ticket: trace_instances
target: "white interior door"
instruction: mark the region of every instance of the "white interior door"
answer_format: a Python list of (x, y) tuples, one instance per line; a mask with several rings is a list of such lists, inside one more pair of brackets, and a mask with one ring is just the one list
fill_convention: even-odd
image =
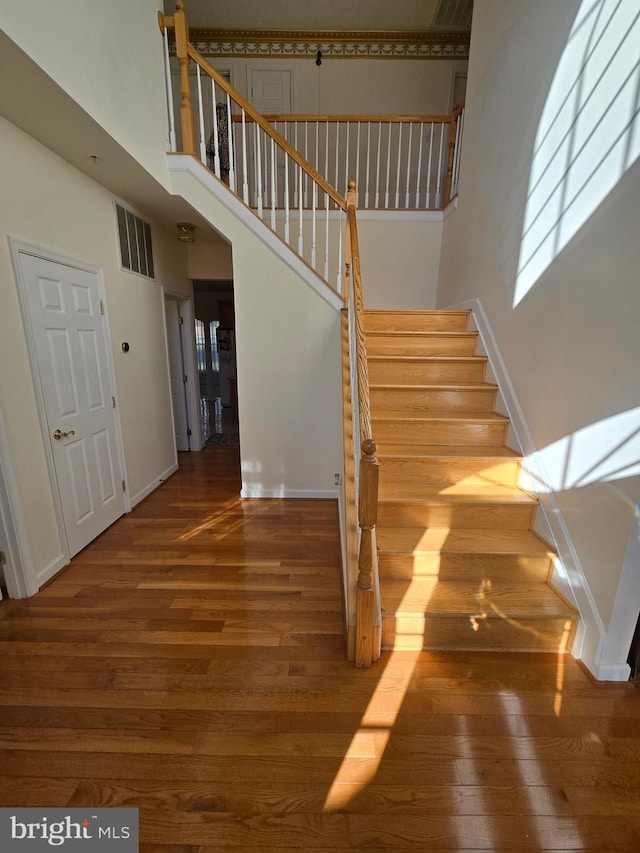
[(120, 461), (116, 435), (115, 399), (111, 393), (106, 332), (97, 274), (19, 252), (19, 261), (22, 272), (48, 431), (70, 556), (74, 555), (124, 513), (125, 509)]
[(171, 390), (176, 442), (176, 450), (181, 451), (189, 451), (190, 447), (188, 414), (185, 382), (186, 378), (183, 356), (182, 323), (179, 304), (176, 299), (166, 298), (165, 305)]
[(251, 77), (250, 82), (251, 100), (253, 105), (260, 113), (268, 115), (291, 114), (291, 71), (286, 69), (273, 69), (273, 70), (254, 68), (250, 70)]

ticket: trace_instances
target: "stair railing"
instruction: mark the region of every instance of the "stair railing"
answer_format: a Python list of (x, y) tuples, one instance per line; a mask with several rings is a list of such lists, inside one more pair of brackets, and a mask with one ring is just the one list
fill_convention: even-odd
[[(356, 185), (359, 189), (358, 209), (403, 209), (440, 210), (446, 205), (445, 189), (449, 156), (448, 152), (453, 115), (264, 115), (291, 145), (297, 150), (335, 187), (346, 193), (349, 176), (355, 175)], [(238, 133), (238, 117), (234, 117), (234, 125)], [(305, 192), (304, 204), (309, 207)]]
[(347, 266), (347, 285), (345, 297), (347, 307), (352, 370), (351, 397), (358, 426), (353, 435), (354, 469), (357, 487), (354, 491), (357, 499), (357, 519), (359, 531), (356, 590), (354, 655), (356, 666), (367, 667), (380, 657), (381, 635), (381, 618), (375, 529), (377, 518), (379, 463), (375, 456), (376, 444), (372, 436), (363, 298), (356, 210), (356, 184), (350, 180), (347, 196), (347, 233), (346, 244)]
[[(209, 64), (189, 42), (189, 32), (183, 0), (177, 0), (174, 16), (157, 15), (164, 38), (170, 151), (194, 155), (221, 180), (317, 273), (340, 294), (343, 286), (344, 254), (343, 240), (347, 202), (292, 145), (221, 75)], [(168, 32), (171, 28), (175, 31), (175, 47), (180, 79), (180, 126), (175, 126), (174, 97)], [(308, 209), (303, 203), (302, 187), (307, 187)], [(190, 72), (191, 62), (195, 68), (195, 76)]]

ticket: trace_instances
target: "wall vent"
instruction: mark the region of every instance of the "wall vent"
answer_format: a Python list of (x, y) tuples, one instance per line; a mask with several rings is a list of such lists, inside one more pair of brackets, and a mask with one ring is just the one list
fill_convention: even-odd
[(151, 232), (150, 224), (115, 202), (121, 258), (121, 263), (123, 268), (150, 278), (154, 278), (154, 268), (152, 251)]
[(453, 29), (470, 30), (472, 18), (473, 0), (440, 0), (432, 21), (431, 26), (440, 28)]

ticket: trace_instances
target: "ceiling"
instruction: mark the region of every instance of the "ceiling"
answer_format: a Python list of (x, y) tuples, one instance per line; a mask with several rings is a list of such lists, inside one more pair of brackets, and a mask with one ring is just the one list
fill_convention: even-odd
[[(472, 0), (379, 0), (239, 0), (223, 3), (218, 0), (183, 0), (190, 28), (203, 28), (257, 30), (287, 30), (310, 31), (324, 30), (369, 31), (396, 31), (419, 32), (435, 28), (469, 30)], [(175, 8), (175, 0), (164, 0), (165, 14), (172, 15)]]

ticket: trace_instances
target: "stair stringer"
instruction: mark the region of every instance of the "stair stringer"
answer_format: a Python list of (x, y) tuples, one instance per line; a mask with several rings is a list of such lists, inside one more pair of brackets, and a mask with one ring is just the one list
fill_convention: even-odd
[[(520, 486), (538, 497), (539, 505), (534, 530), (553, 545), (558, 555), (550, 582), (555, 589), (577, 608), (580, 616), (571, 650), (573, 656), (582, 661), (596, 678), (603, 680), (626, 680), (629, 676), (622, 677), (620, 667), (612, 667), (605, 672), (601, 669), (600, 662), (606, 638), (606, 631), (554, 491), (537, 449), (481, 301), (477, 298), (448, 307), (447, 310), (471, 310), (469, 328), (478, 331), (478, 353), (487, 356), (487, 379), (499, 386), (495, 410), (508, 416), (510, 420), (508, 442), (519, 450), (526, 461), (523, 465)], [(544, 493), (537, 488), (539, 483), (546, 484)]]

